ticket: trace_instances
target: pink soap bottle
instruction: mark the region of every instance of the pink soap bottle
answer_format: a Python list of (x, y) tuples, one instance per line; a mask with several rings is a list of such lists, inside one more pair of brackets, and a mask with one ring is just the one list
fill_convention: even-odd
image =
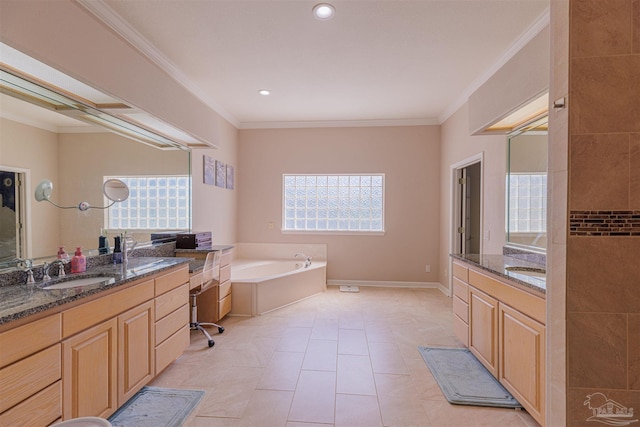
[(86, 271), (86, 259), (82, 252), (81, 247), (77, 247), (74, 255), (71, 261), (71, 273), (78, 273)]
[(57, 254), (57, 258), (60, 259), (64, 260), (68, 260), (69, 257), (67, 253), (64, 249), (64, 246), (60, 246), (62, 247), (59, 247), (59, 250)]

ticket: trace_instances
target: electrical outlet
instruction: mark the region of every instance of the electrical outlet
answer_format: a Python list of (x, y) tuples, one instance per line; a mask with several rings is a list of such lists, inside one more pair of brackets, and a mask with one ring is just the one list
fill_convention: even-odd
[(425, 270), (428, 274), (431, 270), (431, 268), (429, 264), (427, 264), (425, 268)]
[(268, 222), (268, 228), (269, 230), (273, 230), (274, 228), (274, 223), (272, 222)]

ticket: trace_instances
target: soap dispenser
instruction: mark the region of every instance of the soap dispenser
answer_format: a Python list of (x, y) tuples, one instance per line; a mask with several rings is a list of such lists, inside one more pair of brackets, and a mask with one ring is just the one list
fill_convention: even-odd
[(80, 273), (86, 271), (86, 259), (82, 252), (81, 247), (77, 247), (74, 255), (71, 261), (71, 273)]
[(119, 236), (115, 236), (114, 239), (113, 261), (116, 264), (121, 264), (123, 261), (123, 257), (121, 245), (121, 237)]
[(57, 254), (57, 258), (63, 260), (67, 260), (69, 259), (69, 255), (67, 253), (64, 248), (64, 246), (60, 246)]

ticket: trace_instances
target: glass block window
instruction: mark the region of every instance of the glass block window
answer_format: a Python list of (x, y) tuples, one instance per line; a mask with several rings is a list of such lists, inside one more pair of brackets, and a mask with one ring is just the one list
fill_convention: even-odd
[(357, 175), (353, 174), (335, 175), (331, 174), (321, 175), (294, 175), (284, 174), (283, 179), (283, 231), (321, 231), (344, 232), (384, 232), (384, 174)]
[(507, 186), (509, 190), (509, 232), (513, 233), (522, 232), (546, 232), (546, 225), (547, 175), (542, 173), (540, 174), (522, 174), (512, 173), (507, 176), (508, 181)]
[(146, 229), (150, 230), (159, 229), (189, 229), (191, 216), (190, 209), (190, 197), (191, 177), (186, 175), (178, 176), (127, 176), (105, 177), (105, 180), (111, 178), (120, 179), (128, 185), (130, 193), (128, 199), (122, 202), (116, 203), (107, 210), (107, 229), (120, 229), (137, 230)]

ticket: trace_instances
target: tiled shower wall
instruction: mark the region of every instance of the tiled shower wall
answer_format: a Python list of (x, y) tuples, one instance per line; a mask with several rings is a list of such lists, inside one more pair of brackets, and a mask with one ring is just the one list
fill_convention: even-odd
[(568, 207), (571, 219), (567, 247), (566, 333), (567, 347), (567, 426), (595, 425), (592, 421), (603, 421), (602, 415), (598, 415), (598, 407), (609, 399), (609, 406), (631, 421), (640, 419), (640, 236), (635, 232), (640, 224), (640, 0), (569, 0), (569, 184)]

